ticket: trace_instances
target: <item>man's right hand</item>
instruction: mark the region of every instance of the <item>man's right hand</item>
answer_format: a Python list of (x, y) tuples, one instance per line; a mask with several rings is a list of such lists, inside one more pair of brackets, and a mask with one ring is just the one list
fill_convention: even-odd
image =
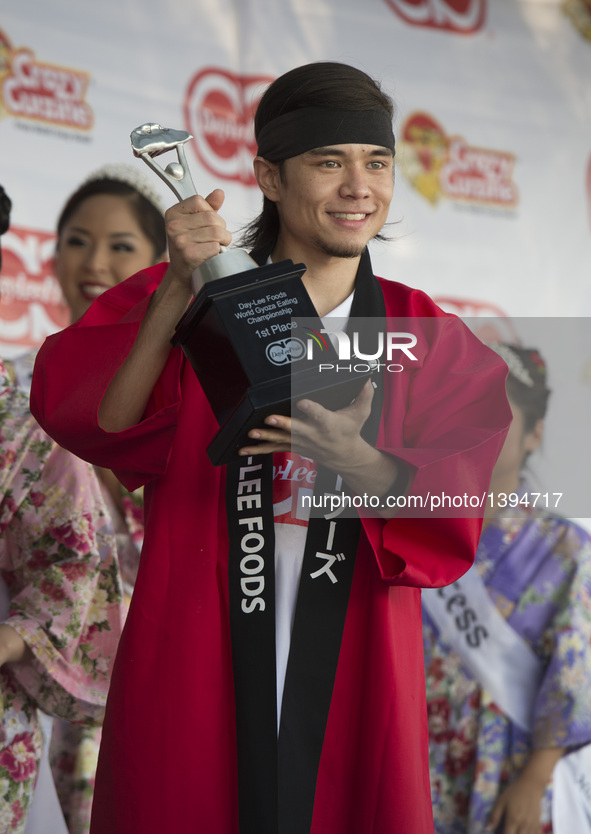
[(186, 199), (168, 209), (165, 216), (170, 262), (168, 273), (169, 279), (186, 287), (191, 287), (191, 275), (204, 261), (220, 253), (222, 246), (228, 246), (231, 242), (231, 234), (227, 231), (225, 221), (218, 213), (224, 201), (224, 192), (217, 188), (205, 198), (197, 195)]
[(225, 222), (218, 212), (224, 200), (224, 193), (216, 188), (207, 198), (193, 196), (170, 208), (165, 217), (169, 248), (170, 264), (160, 285), (154, 293), (132, 348), (108, 386), (99, 408), (99, 424), (105, 431), (120, 431), (140, 422), (152, 390), (167, 361), (175, 328), (190, 302), (192, 294), (192, 273), (207, 259), (220, 253), (222, 245), (229, 245), (232, 236), (226, 229)]

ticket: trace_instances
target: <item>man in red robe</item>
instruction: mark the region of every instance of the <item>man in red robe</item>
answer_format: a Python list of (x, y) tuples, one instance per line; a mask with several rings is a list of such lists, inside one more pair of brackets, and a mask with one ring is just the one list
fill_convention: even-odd
[(505, 366), (456, 319), (445, 315), (423, 292), (374, 277), (366, 246), (386, 222), (393, 186), (392, 102), (368, 75), (344, 64), (322, 63), (304, 66), (276, 79), (262, 98), (254, 124), (259, 149), (253, 167), (265, 204), (249, 235), (258, 262), (290, 260), (307, 265), (302, 281), (320, 317), (375, 316), (415, 322), (416, 354), (403, 373), (384, 373), (378, 394), (367, 384), (350, 407), (333, 412), (306, 398), (292, 417), (272, 415), (251, 433), (237, 464), (213, 467), (205, 450), (218, 426), (198, 380), (179, 348), (170, 348), (175, 327), (191, 300), (191, 273), (232, 240), (219, 213), (224, 194), (188, 198), (166, 212), (170, 261), (140, 273), (99, 298), (82, 320), (48, 340), (39, 355), (31, 394), (34, 415), (61, 444), (99, 465), (113, 469), (130, 489), (145, 483), (146, 533), (139, 573), (111, 684), (93, 808), (92, 834), (187, 832), (221, 834), (428, 834), (432, 832), (420, 612), (420, 587), (448, 585), (472, 563), (482, 521), (467, 510), (434, 514), (402, 512), (395, 517), (304, 517), (300, 494), (326, 495), (342, 489), (404, 506), (410, 496), (484, 496), (510, 417), (504, 391)]

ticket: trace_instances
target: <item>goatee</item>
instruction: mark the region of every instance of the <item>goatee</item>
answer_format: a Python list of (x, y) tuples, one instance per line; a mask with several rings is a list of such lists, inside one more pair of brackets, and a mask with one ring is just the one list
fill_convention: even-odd
[(332, 257), (347, 259), (351, 259), (359, 257), (366, 248), (366, 244), (361, 244), (352, 242), (348, 243), (335, 243), (324, 240), (318, 238), (313, 240), (314, 245), (324, 253)]

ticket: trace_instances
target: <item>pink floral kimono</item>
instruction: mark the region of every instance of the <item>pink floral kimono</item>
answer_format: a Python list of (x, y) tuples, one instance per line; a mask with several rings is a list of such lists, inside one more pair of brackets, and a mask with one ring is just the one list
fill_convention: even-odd
[(5, 663), (0, 669), (0, 832), (23, 833), (34, 789), (44, 742), (37, 710), (81, 724), (97, 725), (102, 721), (111, 669), (123, 622), (123, 594), (116, 556), (115, 538), (92, 467), (62, 449), (44, 433), (29, 413), (27, 397), (13, 385), (0, 362), (0, 591), (4, 595), (2, 621), (17, 631), (31, 649), (32, 657), (17, 663)]

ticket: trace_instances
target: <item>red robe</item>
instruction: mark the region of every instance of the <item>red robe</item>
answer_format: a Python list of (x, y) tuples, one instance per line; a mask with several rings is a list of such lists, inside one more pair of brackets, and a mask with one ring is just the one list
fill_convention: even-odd
[[(159, 265), (136, 275), (98, 299), (83, 320), (47, 340), (38, 356), (32, 391), (32, 410), (43, 427), (68, 449), (100, 466), (112, 468), (130, 489), (145, 483), (146, 534), (137, 583), (116, 660), (105, 719), (93, 811), (92, 834), (186, 832), (196, 834), (238, 834), (235, 716), (228, 610), (228, 539), (225, 502), (225, 467), (212, 467), (205, 450), (218, 426), (193, 371), (179, 349), (173, 349), (140, 425), (111, 434), (98, 428), (97, 411), (103, 392), (133, 343), (148, 301), (167, 267)], [(427, 756), (428, 749), (421, 628), (420, 588), (450, 584), (466, 571), (473, 559), (482, 523), (477, 519), (426, 518), (364, 519), (317, 782), (311, 834), (429, 834), (433, 830)], [(393, 282), (381, 281), (388, 315), (420, 317), (430, 346), (419, 371), (388, 375), (378, 446), (416, 466), (413, 492), (436, 487), (454, 493), (454, 483), (479, 496), (486, 489), (510, 419), (504, 391), (505, 365), (455, 318), (446, 316), (425, 294)], [(442, 316), (436, 329), (428, 321)]]

